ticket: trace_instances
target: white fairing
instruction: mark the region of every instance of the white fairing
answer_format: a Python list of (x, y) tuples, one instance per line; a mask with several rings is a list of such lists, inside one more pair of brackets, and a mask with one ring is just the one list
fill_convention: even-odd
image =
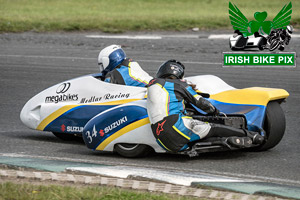
[(219, 77), (212, 75), (202, 75), (200, 76), (186, 77), (185, 79), (189, 82), (190, 82), (196, 85), (199, 91), (204, 93), (215, 94), (225, 91), (237, 89), (229, 85), (221, 79)]
[(54, 112), (63, 107), (67, 105), (74, 105), (95, 104), (108, 102), (121, 100), (140, 99), (144, 98), (146, 92), (146, 88), (136, 87), (127, 86), (107, 83), (99, 80), (91, 76), (85, 76), (63, 82), (53, 86), (41, 92), (32, 98), (26, 103), (21, 112), (20, 117), (22, 122), (28, 127), (33, 129), (37, 129), (38, 125), (47, 117)]
[(247, 42), (247, 46), (250, 42), (251, 44), (251, 46), (257, 47), (259, 43), (262, 39), (262, 37), (255, 37), (257, 38), (253, 37), (250, 37)]
[[(99, 80), (91, 76), (84, 76), (78, 78), (66, 81), (53, 86), (41, 92), (29, 100), (22, 109), (20, 116), (22, 122), (29, 128), (36, 129), (43, 120), (51, 114), (64, 106), (69, 105), (94, 104), (115, 101), (121, 100), (140, 99), (144, 98), (146, 93), (146, 88), (127, 86), (107, 83)], [(212, 75), (202, 75), (200, 76), (186, 77), (187, 80), (197, 85), (198, 90), (205, 93), (214, 94), (224, 91), (235, 89), (224, 82), (224, 81), (217, 77)], [(164, 97), (160, 94), (156, 94), (161, 98)], [(150, 75), (147, 79), (151, 79)]]
[[(258, 37), (250, 36), (249, 38), (248, 36), (247, 44), (246, 42), (245, 47), (258, 47), (259, 43), (262, 39), (262, 37)], [(244, 37), (241, 35), (234, 36), (236, 35), (230, 37), (230, 41), (231, 47), (236, 47), (236, 43), (238, 42), (241, 37)]]
[(234, 35), (230, 37), (230, 42), (232, 47), (235, 47), (238, 40), (242, 37), (244, 36), (238, 35)]
[[(28, 127), (34, 129), (43, 130), (40, 124), (43, 124), (43, 120), (56, 113), (61, 109), (64, 114), (64, 109), (69, 110), (79, 105), (94, 105), (117, 101), (121, 101), (119, 107), (131, 105), (136, 105), (146, 108), (147, 100), (140, 100), (145, 98), (147, 88), (120, 85), (107, 83), (97, 79), (90, 75), (85, 76), (63, 82), (55, 85), (41, 92), (29, 100), (22, 109), (20, 116), (22, 122)], [(151, 130), (150, 124), (146, 124), (142, 126), (127, 132), (109, 143), (103, 150), (108, 151), (113, 151), (114, 145), (118, 143), (133, 143), (146, 144), (152, 147), (157, 152), (166, 152), (156, 142)], [(186, 77), (187, 80), (194, 83), (200, 91), (211, 94), (215, 94), (224, 91), (235, 89), (227, 84), (218, 77), (211, 75), (201, 75), (203, 76)], [(160, 101), (165, 101), (168, 99), (162, 93), (158, 93), (156, 98)], [(118, 107), (115, 107), (98, 114), (101, 115), (108, 112)], [(154, 109), (164, 112), (166, 111), (160, 107)], [(150, 101), (155, 101), (155, 99), (151, 99)]]

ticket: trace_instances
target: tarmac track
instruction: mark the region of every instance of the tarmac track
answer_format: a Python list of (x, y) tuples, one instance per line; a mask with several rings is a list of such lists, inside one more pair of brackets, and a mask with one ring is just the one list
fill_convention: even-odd
[[(5, 155), (12, 155), (35, 156), (52, 159), (78, 160), (96, 163), (148, 167), (179, 171), (187, 171), (195, 173), (210, 173), (248, 178), (257, 178), (273, 182), (281, 182), (300, 186), (300, 141), (298, 125), (299, 125), (300, 72), (299, 68), (222, 68), (222, 52), (229, 51), (228, 40), (207, 40), (208, 33), (186, 33), (200, 37), (169, 37), (158, 40), (147, 39), (143, 40), (123, 39), (93, 39), (84, 37), (89, 33), (68, 34), (62, 33), (45, 34), (29, 33), (21, 34), (0, 34), (0, 41), (0, 127), (0, 154)], [(215, 74), (231, 85), (237, 88), (257, 86), (265, 87), (284, 88), (290, 93), (290, 97), (282, 106), (285, 112), (287, 123), (286, 134), (278, 146), (271, 150), (264, 152), (246, 152), (240, 151), (236, 152), (206, 153), (194, 158), (176, 155), (155, 154), (145, 158), (133, 159), (123, 158), (115, 154), (89, 151), (83, 143), (77, 141), (71, 142), (65, 142), (58, 139), (51, 133), (35, 131), (27, 128), (20, 121), (19, 114), (23, 106), (29, 98), (46, 88), (62, 81), (83, 75), (98, 72), (97, 61), (97, 56), (100, 49), (113, 43), (121, 44), (128, 56), (137, 60), (146, 71), (154, 75), (158, 66), (164, 61), (172, 58), (182, 61), (186, 66), (186, 76), (202, 74)], [(299, 39), (294, 38), (286, 51), (299, 53), (300, 46)], [(161, 33), (165, 36), (170, 33)]]

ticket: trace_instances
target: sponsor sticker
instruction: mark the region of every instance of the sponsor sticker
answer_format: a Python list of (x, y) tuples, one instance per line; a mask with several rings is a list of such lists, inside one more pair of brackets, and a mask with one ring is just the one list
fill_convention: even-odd
[(78, 94), (65, 94), (69, 89), (71, 87), (71, 83), (69, 82), (65, 82), (67, 83), (63, 83), (57, 87), (56, 92), (57, 95), (47, 96), (45, 99), (45, 103), (57, 103), (62, 102), (77, 101), (79, 99)]
[(122, 124), (126, 122), (127, 122), (128, 118), (127, 120), (127, 116), (125, 116), (120, 119), (114, 122), (108, 126), (104, 128), (104, 132), (105, 134), (113, 130)]
[(64, 124), (62, 124), (61, 127), (61, 131), (63, 132), (67, 131), (66, 132), (74, 133), (78, 133), (83, 132), (83, 127), (73, 126), (67, 126)]
[(67, 132), (72, 132), (70, 133), (75, 132), (76, 133), (83, 132), (83, 127), (73, 126), (67, 126)]
[(115, 94), (111, 93), (107, 93), (102, 96), (93, 96), (85, 98), (81, 98), (80, 103), (92, 103), (102, 101), (108, 100), (121, 99), (126, 99), (130, 97), (130, 93), (119, 93)]
[[(108, 132), (112, 131), (121, 125), (128, 121), (127, 116), (125, 116), (107, 126), (103, 129), (100, 129), (99, 132), (98, 132), (96, 126), (97, 125), (93, 125), (93, 131), (89, 130), (85, 132), (85, 135), (87, 139), (88, 143), (92, 143), (95, 137), (96, 138), (98, 134), (99, 133), (100, 138), (101, 137), (105, 136), (105, 134), (110, 133)], [(83, 131), (83, 126), (82, 129)]]

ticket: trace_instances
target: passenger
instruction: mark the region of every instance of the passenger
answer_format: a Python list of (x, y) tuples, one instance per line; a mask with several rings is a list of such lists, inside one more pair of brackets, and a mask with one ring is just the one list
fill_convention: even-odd
[[(262, 143), (264, 138), (260, 134), (219, 124), (209, 123), (194, 119), (186, 115), (185, 103), (190, 103), (211, 115), (218, 115), (219, 110), (207, 100), (196, 93), (192, 87), (183, 80), (184, 72), (185, 68), (183, 64), (175, 60), (169, 60), (162, 64), (159, 68), (156, 74), (156, 78), (151, 80), (147, 87), (148, 96), (147, 101), (147, 110), (149, 117), (152, 131), (159, 144), (166, 150), (175, 152), (183, 150), (188, 147), (187, 143), (210, 137), (222, 137), (226, 138), (226, 142), (230, 145), (241, 148), (251, 144)], [(237, 137), (230, 137), (232, 136), (239, 136)]]
[(105, 77), (104, 80), (106, 82), (124, 85), (134, 86), (145, 87), (153, 77), (152, 77), (142, 69), (138, 63), (129, 58), (126, 58), (126, 55), (121, 46), (117, 45), (110, 45), (102, 50), (99, 54), (98, 59), (98, 63), (100, 68), (100, 72), (102, 72)]

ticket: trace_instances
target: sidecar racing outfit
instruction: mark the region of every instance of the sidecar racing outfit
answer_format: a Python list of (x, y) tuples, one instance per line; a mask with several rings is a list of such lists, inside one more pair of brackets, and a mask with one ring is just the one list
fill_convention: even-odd
[(159, 144), (164, 148), (170, 151), (179, 151), (186, 148), (186, 144), (189, 142), (201, 139), (207, 136), (211, 128), (211, 124), (197, 120), (185, 115), (186, 111), (185, 110), (184, 100), (191, 102), (205, 111), (212, 114), (215, 111), (213, 106), (206, 100), (199, 95), (184, 81), (177, 79), (164, 79), (158, 78), (151, 81), (148, 86), (148, 91), (147, 108), (152, 130)]

